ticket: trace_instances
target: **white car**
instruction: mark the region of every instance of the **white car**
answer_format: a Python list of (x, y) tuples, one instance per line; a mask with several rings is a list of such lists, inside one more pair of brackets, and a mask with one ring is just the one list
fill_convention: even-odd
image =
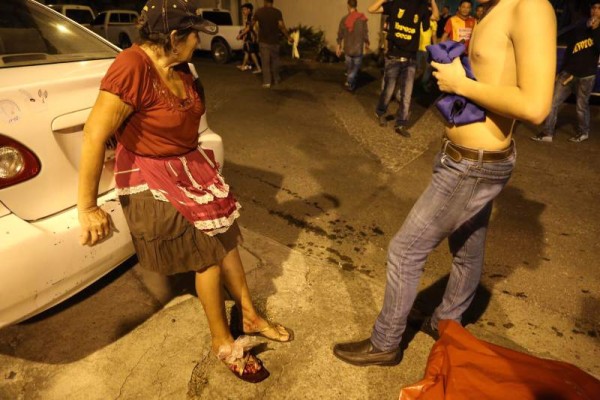
[[(99, 204), (109, 212), (116, 228), (110, 238), (92, 247), (79, 245), (79, 227), (76, 207), (78, 172), (83, 126), (96, 99), (101, 79), (120, 49), (60, 14), (32, 0), (1, 0), (0, 5), (0, 327), (26, 319), (68, 298), (106, 274), (134, 253), (129, 232), (114, 190), (113, 169), (113, 150), (108, 146), (99, 192)], [(212, 149), (222, 166), (223, 155), (221, 138), (209, 129), (203, 117), (200, 129), (202, 146)]]

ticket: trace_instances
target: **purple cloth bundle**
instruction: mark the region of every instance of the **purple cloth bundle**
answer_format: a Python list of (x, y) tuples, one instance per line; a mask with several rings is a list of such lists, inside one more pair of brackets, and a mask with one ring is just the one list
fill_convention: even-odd
[[(436, 106), (443, 116), (450, 124), (457, 125), (464, 125), (476, 122), (481, 122), (485, 120), (485, 110), (462, 96), (454, 94), (443, 94), (436, 103)], [(426, 47), (428, 54), (428, 62), (433, 61), (444, 64), (451, 63), (456, 57), (460, 57), (461, 62), (468, 78), (475, 80), (474, 76), (469, 63), (468, 58), (464, 53), (466, 46), (462, 43), (450, 40), (434, 45), (430, 45)]]

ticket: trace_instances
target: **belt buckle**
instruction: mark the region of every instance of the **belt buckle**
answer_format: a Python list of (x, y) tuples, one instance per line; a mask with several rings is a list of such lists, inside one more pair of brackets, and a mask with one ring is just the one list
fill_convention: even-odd
[(454, 147), (453, 147), (451, 142), (450, 141), (446, 139), (446, 141), (444, 144), (443, 153), (449, 157), (455, 162), (460, 162), (463, 158), (461, 153)]
[(406, 57), (399, 57), (398, 60), (400, 62), (407, 62), (410, 60)]

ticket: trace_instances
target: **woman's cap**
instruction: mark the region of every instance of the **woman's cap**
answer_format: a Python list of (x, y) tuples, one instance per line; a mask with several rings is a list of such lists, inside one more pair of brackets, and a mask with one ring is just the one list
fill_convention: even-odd
[(149, 33), (163, 33), (167, 34), (174, 30), (182, 30), (191, 28), (208, 34), (215, 35), (218, 31), (218, 26), (202, 17), (199, 5), (199, 0), (149, 0), (142, 10), (139, 22), (143, 26), (148, 28)]

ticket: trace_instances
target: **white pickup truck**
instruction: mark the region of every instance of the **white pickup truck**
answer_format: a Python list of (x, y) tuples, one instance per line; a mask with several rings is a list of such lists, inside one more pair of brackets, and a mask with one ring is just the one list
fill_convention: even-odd
[(95, 15), (93, 11), (89, 6), (69, 4), (64, 4), (56, 5), (50, 4), (47, 6), (64, 15), (85, 27), (89, 28), (91, 23), (94, 19)]
[(137, 12), (130, 10), (110, 10), (99, 13), (91, 24), (90, 29), (99, 35), (123, 49), (130, 47), (133, 42), (137, 41), (139, 37), (139, 33), (136, 27), (137, 21), (139, 16)]
[(230, 12), (227, 10), (215, 8), (202, 8), (198, 10), (204, 19), (208, 20), (218, 25), (219, 30), (217, 34), (213, 36), (200, 32), (200, 42), (198, 46), (198, 50), (210, 51), (214, 60), (218, 63), (227, 63), (231, 58), (233, 52), (241, 51), (243, 46), (243, 41), (237, 39), (238, 34), (243, 27), (239, 25), (233, 25), (233, 21)]

